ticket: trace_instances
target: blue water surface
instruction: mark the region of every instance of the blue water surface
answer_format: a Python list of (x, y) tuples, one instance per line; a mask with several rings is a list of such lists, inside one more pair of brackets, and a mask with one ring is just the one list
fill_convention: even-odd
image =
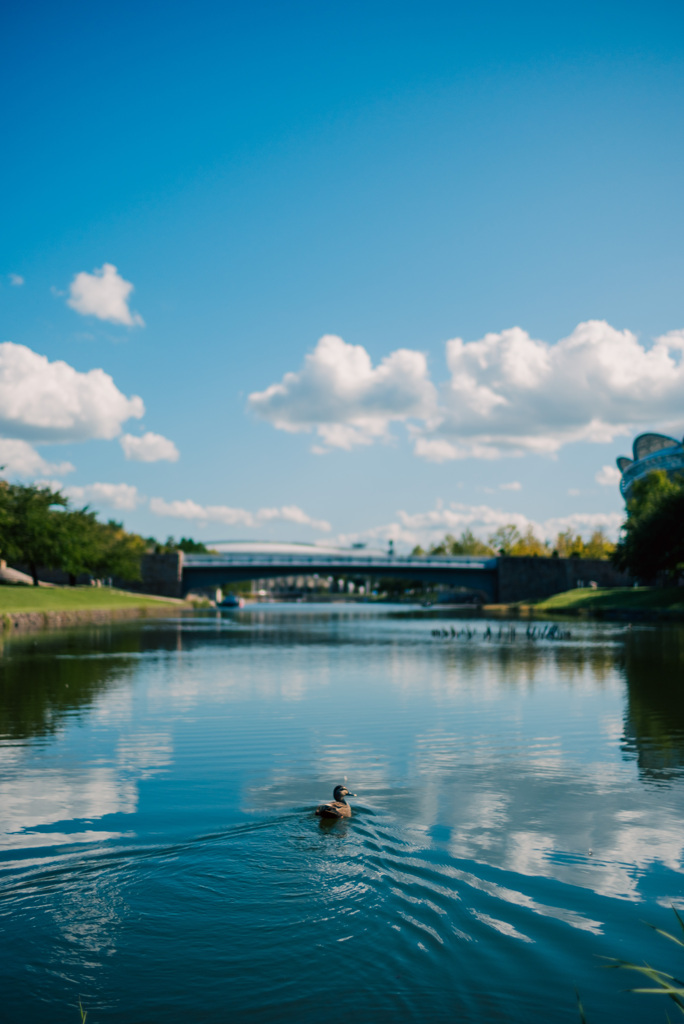
[[(576, 988), (591, 1022), (666, 1021), (667, 1000), (625, 992), (640, 979), (605, 967), (603, 956), (645, 961), (683, 976), (684, 952), (644, 924), (678, 930), (672, 907), (684, 907), (684, 632), (678, 627), (567, 623), (551, 638), (529, 638), (523, 625), (404, 607), (357, 605), (273, 605), (13, 639), (5, 643), (0, 666), (0, 981), (6, 1020), (79, 1024), (79, 999), (91, 1024), (200, 1021), (315, 1022), (435, 1021), (478, 1022), (579, 1021)], [(330, 824), (314, 817), (313, 808), (344, 780), (354, 793), (352, 819)]]

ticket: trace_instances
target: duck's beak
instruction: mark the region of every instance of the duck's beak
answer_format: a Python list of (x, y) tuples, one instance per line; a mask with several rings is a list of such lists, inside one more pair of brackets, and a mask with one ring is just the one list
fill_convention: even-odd
[(347, 791), (347, 795), (351, 796), (356, 797), (357, 794)]

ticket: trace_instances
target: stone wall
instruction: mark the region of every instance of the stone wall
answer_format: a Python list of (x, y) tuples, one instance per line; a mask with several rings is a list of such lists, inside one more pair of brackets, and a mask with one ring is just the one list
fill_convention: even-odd
[[(179, 551), (167, 554), (144, 554), (141, 559), (141, 581), (129, 581), (116, 577), (112, 577), (112, 584), (115, 588), (134, 592), (166, 597), (182, 598), (182, 578), (183, 552)], [(41, 568), (37, 571), (40, 581), (66, 587), (70, 582), (68, 574), (62, 570)], [(91, 579), (90, 574), (80, 574), (76, 578), (77, 585), (87, 585)], [(28, 566), (18, 563), (11, 563), (13, 568), (28, 574)]]
[(629, 586), (633, 581), (627, 574), (620, 572), (607, 560), (594, 559), (539, 557), (515, 557), (503, 556), (498, 559), (498, 601), (503, 604), (545, 598), (577, 587), (579, 583), (586, 586), (593, 580), (600, 587), (616, 587)]
[(115, 580), (115, 585), (120, 585), (124, 588), (148, 594), (161, 596), (178, 598), (182, 597), (182, 582), (183, 552), (178, 551), (166, 554), (146, 554), (141, 557), (141, 571), (142, 581), (135, 583), (125, 583)]

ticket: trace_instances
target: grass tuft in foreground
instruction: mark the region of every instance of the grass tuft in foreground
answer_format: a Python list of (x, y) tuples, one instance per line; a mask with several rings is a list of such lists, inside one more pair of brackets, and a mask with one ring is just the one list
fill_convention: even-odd
[[(641, 975), (651, 981), (651, 986), (634, 988), (627, 990), (633, 993), (642, 994), (667, 996), (676, 1005), (680, 1012), (684, 1015), (684, 982), (667, 972), (652, 967), (645, 963), (641, 965), (615, 958), (604, 958), (609, 961), (605, 966), (609, 969), (629, 970)], [(684, 941), (679, 937), (652, 925), (647, 925), (654, 931), (684, 949)], [(579, 994), (575, 990), (581, 1024), (589, 1024)], [(684, 937), (684, 920), (673, 906), (673, 911)], [(666, 1015), (669, 1024), (670, 1018)]]
[[(654, 995), (665, 995), (673, 1001), (683, 1015), (684, 1013), (684, 982), (669, 973), (653, 968), (647, 964), (640, 965), (625, 961), (611, 958), (607, 966), (614, 969), (621, 969), (635, 972), (646, 978), (652, 983), (651, 987), (639, 987), (628, 990), (635, 993)], [(675, 935), (651, 925), (648, 925), (656, 932), (684, 949), (684, 941)], [(673, 908), (674, 912), (683, 935), (684, 935), (684, 922), (678, 912)]]

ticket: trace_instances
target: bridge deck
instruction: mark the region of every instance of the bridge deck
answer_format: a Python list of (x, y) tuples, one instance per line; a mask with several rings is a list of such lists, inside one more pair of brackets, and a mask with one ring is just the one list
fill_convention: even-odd
[(182, 570), (182, 589), (185, 594), (194, 587), (205, 587), (233, 581), (303, 575), (351, 575), (402, 578), (445, 583), (481, 591), (491, 599), (496, 598), (497, 558), (478, 558), (471, 556), (412, 556), (315, 553), (309, 552), (300, 554), (235, 552), (203, 555), (189, 554), (184, 556)]

